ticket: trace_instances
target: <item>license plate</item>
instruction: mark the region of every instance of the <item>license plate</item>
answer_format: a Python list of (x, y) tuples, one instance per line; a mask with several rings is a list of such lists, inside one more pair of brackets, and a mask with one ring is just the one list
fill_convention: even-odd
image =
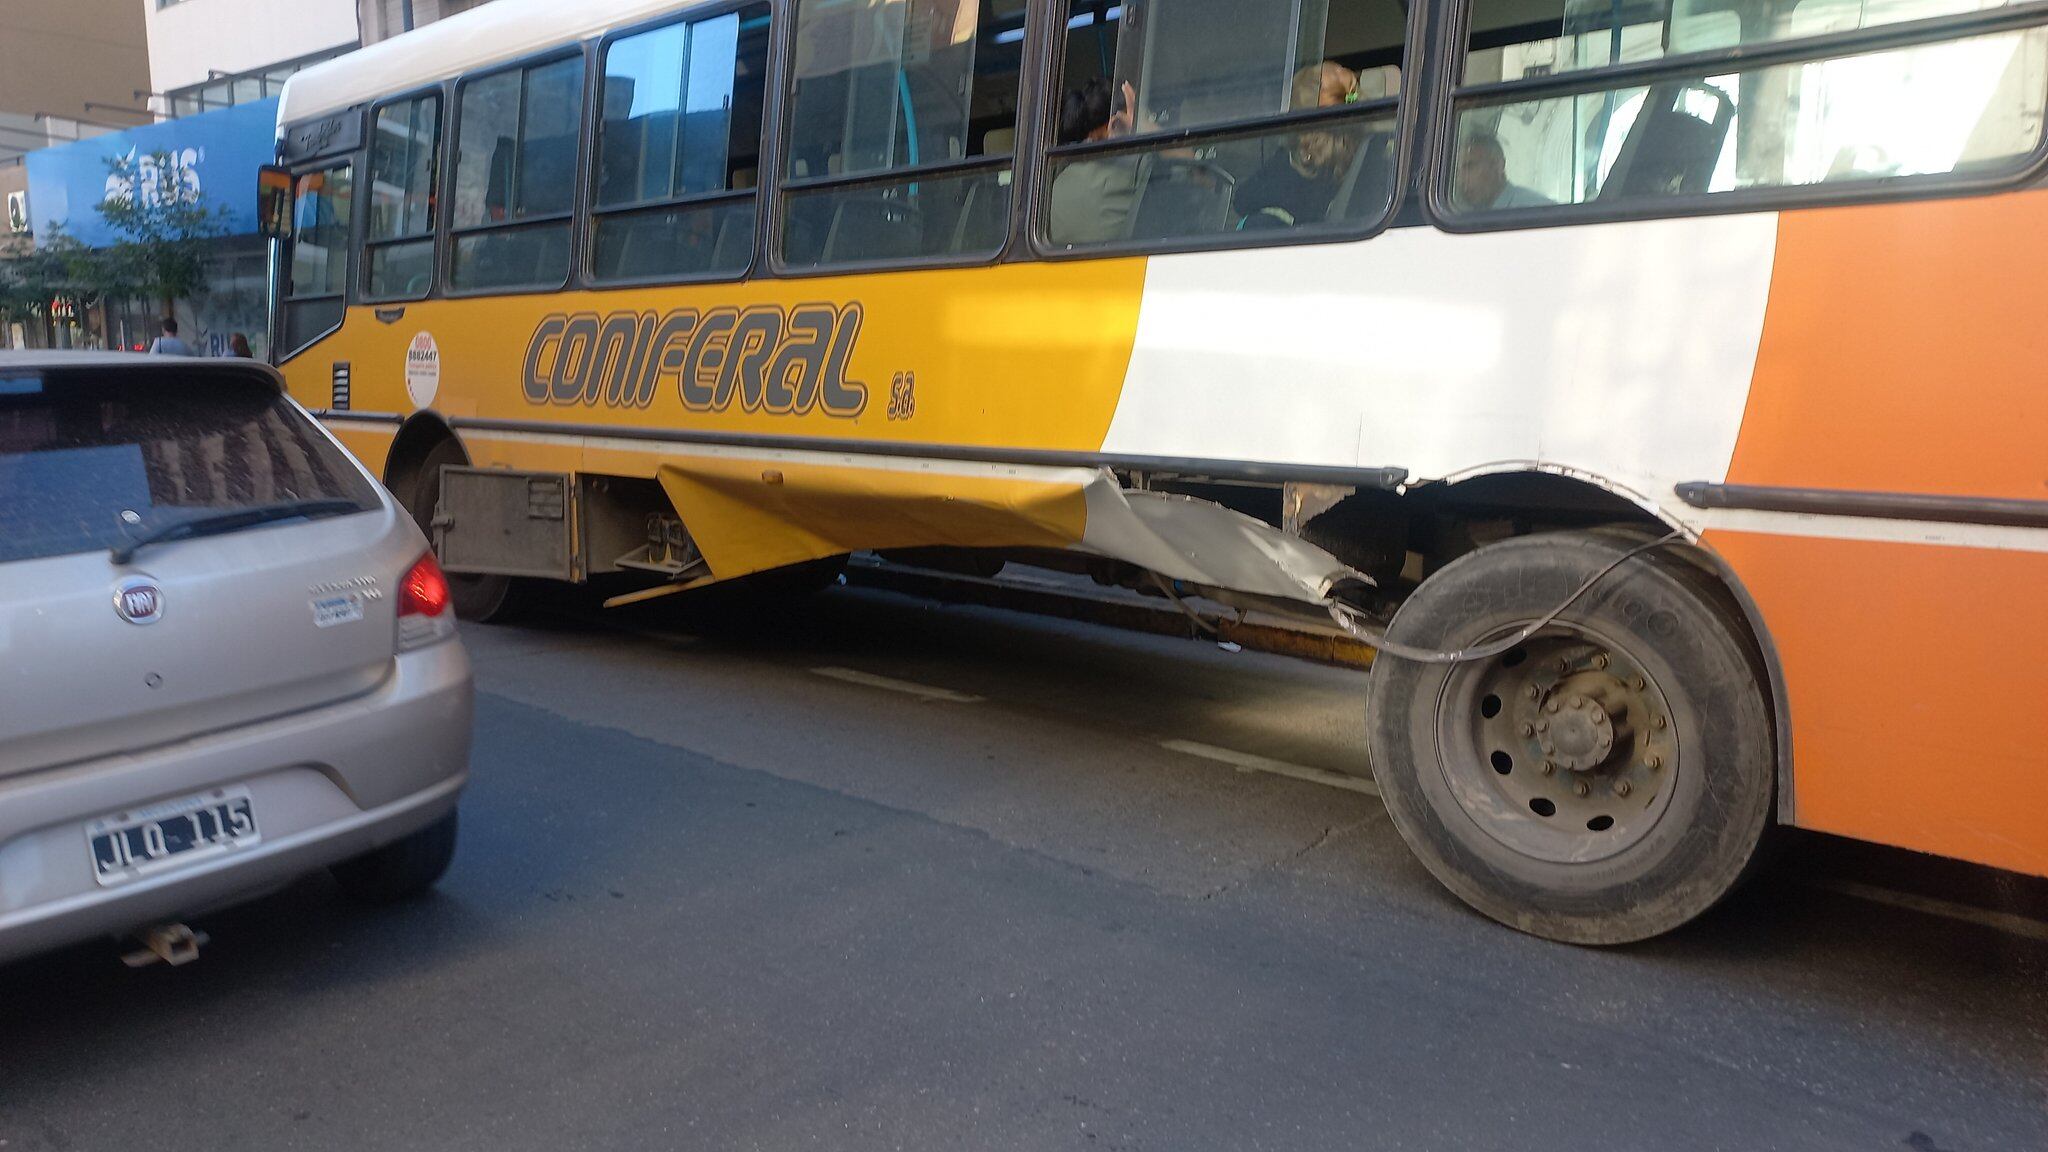
[(206, 793), (101, 817), (85, 825), (99, 885), (113, 886), (169, 868), (181, 866), (256, 844), (260, 837), (248, 788), (215, 789)]
[(362, 597), (358, 594), (350, 593), (340, 595), (318, 598), (311, 602), (316, 627), (324, 628), (364, 619), (364, 606)]

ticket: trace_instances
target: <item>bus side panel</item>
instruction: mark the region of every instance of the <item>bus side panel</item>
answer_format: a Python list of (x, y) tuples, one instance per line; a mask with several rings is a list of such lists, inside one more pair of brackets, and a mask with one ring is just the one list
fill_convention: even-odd
[(1763, 613), (1782, 663), (1792, 721), (1794, 814), (1802, 827), (2048, 876), (2048, 665), (2039, 658), (2048, 644), (2048, 553), (1741, 532), (1713, 532), (1708, 541), (1730, 562)]
[(2048, 282), (2048, 190), (2011, 195), (1787, 212), (1780, 216), (1776, 260), (1751, 392), (1728, 473), (1729, 483), (2048, 500), (2048, 325), (2042, 322), (2041, 287)]
[(349, 452), (356, 456), (373, 475), (383, 479), (391, 447), (395, 441), (398, 429), (396, 425), (355, 423), (344, 420), (328, 419), (325, 423), (327, 427)]
[[(354, 410), (407, 415), (419, 409), (422, 390), (407, 388), (408, 350), (422, 337), (432, 338), (435, 383), (425, 405), (446, 417), (537, 421), (572, 433), (578, 425), (814, 438), (823, 449), (836, 439), (1094, 452), (1103, 442), (1127, 372), (1144, 282), (1144, 259), (1117, 259), (865, 275), (429, 300), (406, 305), (390, 323), (357, 305), (341, 330), (294, 358), (283, 370), (301, 401), (322, 408), (333, 362), (350, 362)], [(663, 349), (654, 349), (658, 321), (681, 316), (692, 321), (769, 311), (771, 340), (739, 351), (754, 373), (797, 338), (795, 313), (826, 306), (839, 311), (847, 391), (862, 398), (853, 410), (831, 411), (822, 401), (801, 412), (754, 405), (744, 388), (732, 388), (712, 407), (687, 405), (681, 384), (684, 367), (698, 364), (703, 380), (726, 376), (727, 346), (716, 339), (690, 343), (691, 326)], [(591, 332), (622, 317), (642, 319), (624, 375), (642, 387), (623, 403), (608, 384), (618, 372), (619, 348), (580, 344), (564, 357), (562, 331), (573, 320)]]
[[(1754, 595), (1783, 660), (1792, 722), (1794, 814), (1802, 826), (2048, 875), (2048, 665), (2037, 656), (2048, 644), (2048, 533), (2024, 529), (1751, 515), (1713, 517), (1726, 530), (1709, 534)], [(1787, 212), (1780, 217), (1777, 254), (1755, 376), (1727, 479), (1730, 483), (1846, 491), (2048, 500), (2048, 327), (2041, 323), (2038, 291), (2048, 260), (2048, 191), (2023, 194)], [(1795, 535), (1761, 534), (1781, 523)]]

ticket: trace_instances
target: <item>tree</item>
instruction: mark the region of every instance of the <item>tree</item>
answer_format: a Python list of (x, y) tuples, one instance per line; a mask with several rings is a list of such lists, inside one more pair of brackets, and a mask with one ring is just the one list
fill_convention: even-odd
[(86, 246), (59, 227), (52, 228), (34, 248), (23, 247), (9, 259), (0, 262), (0, 322), (46, 322), (59, 313), (81, 316), (112, 292), (118, 294), (123, 284), (116, 270), (106, 266), (103, 254)]
[(121, 240), (98, 254), (90, 269), (103, 296), (143, 296), (159, 301), (167, 318), (175, 301), (202, 293), (207, 286), (206, 242), (227, 232), (227, 210), (206, 207), (194, 170), (173, 153), (160, 152), (140, 159), (131, 154), (108, 160), (107, 196), (96, 210)]

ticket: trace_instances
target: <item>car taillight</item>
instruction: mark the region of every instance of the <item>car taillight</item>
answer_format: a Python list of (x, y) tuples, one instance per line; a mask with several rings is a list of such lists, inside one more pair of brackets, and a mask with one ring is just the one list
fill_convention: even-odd
[(449, 602), (449, 586), (432, 554), (428, 553), (422, 556), (401, 581), (399, 615), (411, 615), (438, 616), (447, 609)]
[(402, 652), (422, 647), (445, 639), (456, 632), (449, 583), (430, 552), (421, 557), (398, 583), (398, 650)]

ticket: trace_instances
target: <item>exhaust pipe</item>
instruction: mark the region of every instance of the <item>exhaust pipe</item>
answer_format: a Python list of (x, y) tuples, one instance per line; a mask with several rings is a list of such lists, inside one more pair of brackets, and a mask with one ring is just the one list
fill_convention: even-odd
[(156, 925), (139, 933), (137, 938), (142, 947), (123, 954), (122, 960), (129, 968), (143, 968), (160, 962), (175, 967), (187, 964), (198, 959), (200, 946), (208, 942), (210, 938), (182, 923)]

